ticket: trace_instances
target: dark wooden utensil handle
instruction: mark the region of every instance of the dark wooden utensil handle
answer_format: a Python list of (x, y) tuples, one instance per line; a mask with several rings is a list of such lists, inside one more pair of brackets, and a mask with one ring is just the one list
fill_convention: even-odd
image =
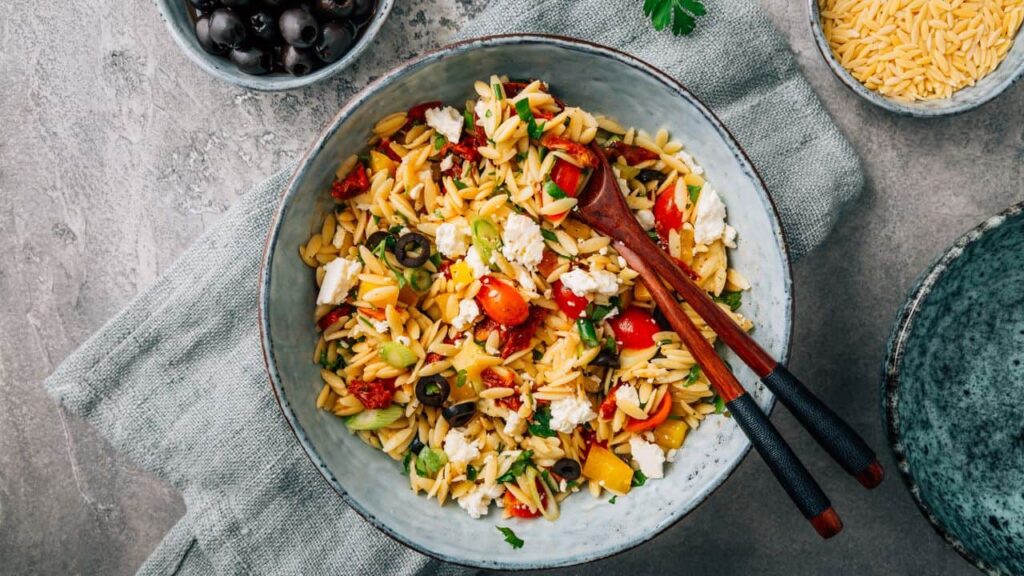
[(673, 295), (662, 283), (653, 268), (631, 248), (617, 242), (615, 246), (631, 268), (638, 272), (656, 303), (706, 375), (714, 390), (726, 403), (731, 413), (782, 486), (804, 516), (810, 520), (816, 531), (825, 539), (838, 533), (842, 528), (842, 524), (823, 491), (757, 405), (678, 304)]

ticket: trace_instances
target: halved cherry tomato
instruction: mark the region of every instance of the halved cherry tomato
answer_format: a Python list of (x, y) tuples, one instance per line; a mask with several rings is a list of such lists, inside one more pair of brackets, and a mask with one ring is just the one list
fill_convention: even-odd
[(320, 318), (317, 322), (318, 327), (322, 330), (325, 330), (345, 316), (349, 315), (352, 311), (352, 307), (347, 305), (342, 305), (332, 310)]
[(661, 403), (656, 411), (644, 420), (638, 420), (631, 417), (625, 427), (627, 431), (634, 432), (641, 432), (653, 429), (666, 420), (671, 412), (672, 404), (672, 399), (670, 394), (666, 392)]
[[(521, 518), (536, 518), (542, 515), (540, 509), (536, 511), (531, 511), (527, 505), (519, 501), (510, 491), (506, 490), (503, 497), (504, 510), (508, 511), (511, 516)], [(538, 491), (540, 495), (541, 506), (546, 507), (547, 501), (546, 491), (539, 484), (538, 479)]]
[(394, 378), (388, 379), (380, 379), (369, 381), (351, 380), (348, 385), (348, 391), (358, 398), (365, 408), (370, 409), (378, 409), (385, 408), (391, 405), (395, 393)]
[(537, 330), (543, 322), (547, 313), (545, 309), (535, 306), (529, 307), (529, 316), (526, 321), (506, 331), (500, 355), (504, 359), (528, 347)]
[(407, 119), (414, 121), (424, 121), (426, 111), (430, 109), (443, 107), (443, 103), (439, 101), (430, 101), (418, 104), (410, 108), (407, 113)]
[(335, 199), (342, 200), (350, 198), (368, 190), (370, 186), (369, 179), (365, 167), (361, 161), (356, 163), (347, 176), (342, 181), (337, 181), (332, 185), (331, 194)]
[(623, 141), (617, 141), (603, 150), (609, 159), (613, 159), (622, 156), (630, 166), (635, 165), (646, 161), (657, 160), (661, 157), (656, 153), (639, 146), (625, 144)]
[(683, 222), (683, 213), (681, 208), (677, 204), (675, 200), (674, 184), (670, 184), (661, 190), (657, 196), (653, 210), (655, 221), (655, 229), (663, 242), (667, 244), (669, 240), (669, 233), (674, 230), (678, 231), (682, 228)]
[(578, 194), (578, 190), (582, 174), (582, 170), (578, 167), (561, 159), (557, 159), (553, 166), (550, 175), (552, 181), (563, 191), (570, 197), (576, 197)]
[(642, 349), (654, 345), (654, 335), (661, 330), (651, 315), (643, 309), (635, 307), (630, 307), (619, 315), (608, 321), (616, 336), (616, 340), (621, 348), (630, 349)]
[(566, 287), (559, 281), (555, 281), (551, 286), (554, 299), (559, 309), (569, 318), (573, 320), (577, 319), (587, 307), (589, 300), (585, 297), (578, 296), (570, 289)]
[(526, 301), (515, 288), (489, 275), (480, 279), (482, 286), (475, 298), (488, 316), (500, 324), (507, 326), (513, 326), (523, 323), (529, 316), (529, 307)]
[(616, 393), (621, 384), (622, 383), (617, 383), (611, 388), (599, 407), (599, 414), (602, 420), (611, 420), (615, 413), (617, 407), (616, 398)]
[(586, 146), (565, 138), (546, 133), (541, 140), (541, 144), (549, 149), (564, 151), (575, 158), (583, 167), (596, 168), (598, 163), (598, 159), (592, 150)]

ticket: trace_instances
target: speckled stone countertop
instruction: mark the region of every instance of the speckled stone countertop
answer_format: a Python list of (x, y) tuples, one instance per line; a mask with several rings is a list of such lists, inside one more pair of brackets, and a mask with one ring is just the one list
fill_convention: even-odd
[[(290, 94), (259, 94), (225, 85), (201, 72), (176, 49), (149, 0), (77, 2), (14, 0), (3, 5), (0, 28), (0, 300), (0, 574), (131, 574), (184, 510), (175, 491), (122, 460), (89, 428), (60, 414), (39, 383), (72, 350), (168, 266), (244, 190), (299, 155), (340, 104), (344, 85), (365, 83), (363, 72)], [(762, 0), (790, 42), (808, 77), (863, 158), (869, 185), (859, 204), (849, 211), (827, 243), (796, 266), (796, 326), (792, 368), (865, 435), (894, 473), (879, 414), (878, 381), (890, 324), (914, 278), (958, 235), (1024, 196), (1024, 82), (982, 109), (958, 117), (926, 121), (894, 117), (858, 100), (835, 79), (814, 49), (801, 2)], [(842, 536), (823, 544), (795, 518), (789, 501), (757, 457), (748, 458), (729, 481), (694, 514), (644, 547), (570, 573), (803, 574), (970, 574), (974, 571), (931, 530), (896, 476), (869, 494), (845, 476), (781, 408), (773, 419), (829, 493), (848, 526)], [(374, 49), (411, 57), (429, 43), (444, 40), (483, 4), (475, 0), (400, 0)]]

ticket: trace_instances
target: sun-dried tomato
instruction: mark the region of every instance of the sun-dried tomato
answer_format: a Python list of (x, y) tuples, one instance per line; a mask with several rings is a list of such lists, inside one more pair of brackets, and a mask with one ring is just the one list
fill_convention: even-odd
[[(529, 506), (519, 501), (510, 491), (505, 491), (503, 498), (503, 508), (513, 517), (528, 519), (536, 518), (541, 516), (541, 510), (531, 511)], [(538, 478), (537, 487), (540, 498), (540, 505), (546, 508), (547, 500), (547, 493), (540, 484), (540, 480)]]
[(526, 320), (507, 331), (507, 338), (501, 348), (501, 357), (504, 359), (528, 347), (537, 330), (543, 322), (547, 312), (545, 309), (535, 306), (531, 306)]
[(425, 114), (427, 110), (435, 108), (441, 108), (445, 105), (440, 101), (428, 101), (415, 105), (409, 109), (406, 116), (408, 120), (417, 121), (421, 122), (425, 121)]
[(657, 153), (638, 146), (626, 144), (621, 141), (617, 141), (603, 150), (605, 154), (611, 161), (620, 156), (624, 158), (629, 165), (635, 165), (646, 161), (657, 160), (661, 157)]
[(348, 383), (348, 391), (358, 398), (365, 408), (370, 409), (378, 409), (385, 408), (391, 405), (395, 393), (394, 378), (389, 379), (380, 379), (369, 381), (353, 380)]
[[(513, 371), (506, 369), (487, 368), (481, 372), (481, 382), (488, 388), (515, 388)], [(512, 411), (518, 411), (522, 404), (521, 398), (514, 393), (513, 395), (497, 400), (498, 404), (506, 406)]]
[(558, 254), (552, 250), (545, 247), (543, 253), (542, 261), (537, 266), (538, 270), (546, 277), (550, 275), (560, 264)]
[(540, 143), (547, 148), (553, 150), (558, 150), (566, 152), (579, 162), (583, 167), (595, 168), (598, 164), (598, 160), (594, 152), (588, 147), (568, 139), (553, 135), (549, 133), (543, 136)]
[(321, 330), (325, 330), (329, 327), (337, 322), (342, 318), (352, 313), (352, 307), (347, 305), (342, 305), (332, 310), (320, 318), (317, 322), (318, 326)]
[(362, 162), (358, 162), (343, 180), (337, 181), (332, 185), (331, 194), (335, 199), (344, 200), (362, 193), (369, 190), (370, 184), (366, 169)]

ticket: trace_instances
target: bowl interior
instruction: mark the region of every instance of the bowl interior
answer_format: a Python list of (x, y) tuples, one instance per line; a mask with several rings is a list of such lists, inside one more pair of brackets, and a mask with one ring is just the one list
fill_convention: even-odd
[(890, 358), (888, 408), (890, 428), (900, 464), (920, 504), (933, 523), (967, 557), (993, 573), (1024, 574), (1024, 492), (1021, 481), (1024, 472), (1024, 422), (1021, 417), (1024, 400), (1024, 270), (1024, 219), (1018, 207), (1015, 214), (988, 222), (999, 225), (966, 237), (967, 245), (955, 247), (926, 278), (908, 307), (911, 313), (894, 340)]
[(246, 74), (240, 71), (226, 58), (207, 53), (201, 46), (195, 36), (192, 9), (187, 0), (157, 0), (157, 6), (175, 42), (185, 53), (187, 57), (211, 75), (233, 84), (256, 90), (267, 91), (289, 90), (309, 85), (331, 76), (346, 68), (357, 59), (376, 36), (392, 8), (395, 0), (377, 0), (373, 16), (363, 27), (359, 40), (344, 57), (305, 76), (297, 77), (284, 73), (277, 73), (260, 76)]
[[(310, 319), (315, 288), (313, 276), (296, 255), (296, 249), (316, 229), (339, 158), (362, 150), (377, 119), (428, 99), (459, 103), (472, 96), (472, 82), (500, 72), (514, 78), (545, 78), (564, 101), (652, 131), (664, 126), (685, 142), (729, 206), (730, 222), (740, 231), (739, 249), (732, 254), (734, 265), (752, 281), (753, 288), (741, 309), (757, 323), (756, 338), (769, 352), (782, 359), (788, 352), (791, 319), (790, 270), (778, 220), (758, 177), (723, 129), (697, 101), (647, 66), (609, 50), (564, 39), (515, 36), (463, 43), (428, 56), (387, 75), (348, 103), (299, 167), (284, 200), (269, 241), (261, 299), (265, 349), (272, 380), (286, 414), (311, 457), (348, 502), (379, 527), (414, 548), (448, 561), (490, 568), (522, 568), (566, 565), (602, 557), (645, 541), (696, 506), (728, 475), (748, 449), (748, 442), (732, 420), (716, 416), (689, 437), (664, 480), (651, 482), (614, 504), (579, 493), (565, 502), (559, 522), (500, 520), (500, 510), (474, 521), (453, 502), (443, 508), (411, 492), (398, 464), (349, 434), (339, 419), (314, 407), (320, 386), (317, 367), (310, 360), (316, 332)], [(510, 549), (494, 526), (510, 526), (527, 544), (520, 550)], [(757, 380), (736, 358), (730, 358), (740, 379), (749, 383)], [(762, 407), (770, 409), (772, 397), (758, 385), (755, 395)]]
[(1011, 49), (1002, 63), (991, 73), (980, 80), (973, 86), (967, 87), (953, 93), (950, 98), (916, 102), (903, 102), (892, 99), (867, 88), (849, 73), (835, 57), (822, 31), (818, 0), (808, 0), (810, 23), (815, 42), (829, 66), (839, 79), (850, 89), (868, 101), (882, 108), (899, 114), (918, 117), (944, 116), (964, 112), (977, 107), (1000, 95), (1024, 75), (1024, 43), (1019, 32)]

